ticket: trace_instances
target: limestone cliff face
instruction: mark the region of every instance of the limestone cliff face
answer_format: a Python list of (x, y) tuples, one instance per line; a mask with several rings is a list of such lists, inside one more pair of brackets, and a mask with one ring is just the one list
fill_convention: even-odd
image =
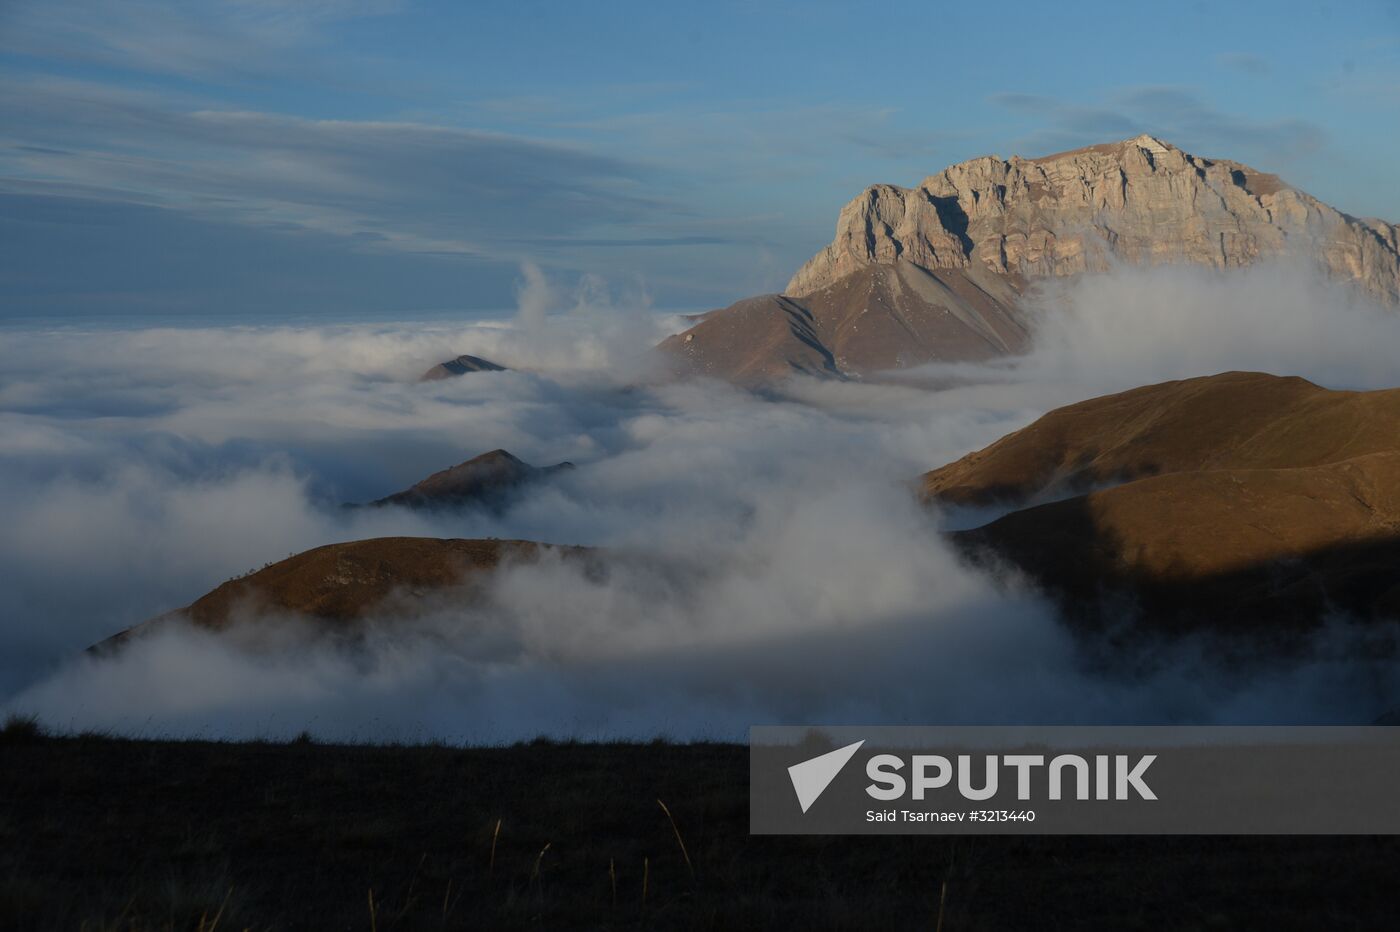
[(790, 281), (785, 294), (799, 300), (823, 291), (863, 268), (904, 261), (928, 270), (986, 271), (1022, 280), (1105, 270), (1114, 259), (1135, 263), (1183, 262), (1218, 268), (1244, 266), (1267, 257), (1296, 256), (1319, 264), (1331, 277), (1355, 282), (1381, 301), (1400, 303), (1400, 257), (1396, 225), (1350, 217), (1266, 174), (1236, 162), (1196, 157), (1148, 135), (1036, 159), (983, 157), (948, 167), (911, 190), (884, 184), (870, 187), (841, 211), (834, 241), (805, 264)]

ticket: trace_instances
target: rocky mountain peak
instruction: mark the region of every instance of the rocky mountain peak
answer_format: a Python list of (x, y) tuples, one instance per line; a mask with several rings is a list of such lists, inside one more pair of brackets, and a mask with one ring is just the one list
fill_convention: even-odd
[(1400, 257), (1394, 225), (1349, 217), (1266, 173), (1234, 161), (1197, 157), (1147, 133), (1131, 139), (1030, 159), (986, 156), (949, 166), (913, 188), (884, 184), (870, 186), (841, 210), (833, 242), (805, 264), (791, 280), (785, 293), (798, 299), (820, 292), (865, 267), (908, 262), (927, 270), (960, 269), (990, 272), (1020, 281), (1106, 270), (1113, 261), (1140, 263), (1182, 262), (1216, 268), (1240, 267), (1269, 257), (1304, 256), (1334, 278), (1355, 282), (1374, 297), (1392, 303), (1400, 302)]

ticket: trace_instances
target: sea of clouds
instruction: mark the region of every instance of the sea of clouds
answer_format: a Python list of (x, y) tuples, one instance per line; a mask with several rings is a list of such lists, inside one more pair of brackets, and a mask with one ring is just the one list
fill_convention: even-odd
[[(613, 300), (596, 280), (565, 296), (529, 267), (515, 318), (487, 323), (147, 329), (12, 329), (0, 333), (0, 712), (35, 713), (52, 728), (158, 735), (281, 737), (307, 730), (325, 739), (507, 741), (530, 736), (740, 738), (749, 724), (788, 722), (1363, 722), (1400, 705), (1392, 632), (1357, 630), (1339, 618), (1303, 660), (1220, 664), (1208, 642), (1162, 643), (1107, 657), (1076, 642), (1032, 588), (966, 568), (940, 538), (940, 529), (965, 519), (916, 507), (908, 481), (1066, 403), (1136, 385), (1239, 368), (1300, 375), (1332, 388), (1377, 388), (1400, 384), (1400, 316), (1290, 267), (1221, 273), (1180, 269), (1125, 269), (1041, 295), (1033, 353), (1001, 364), (933, 367), (874, 383), (800, 381), (761, 397), (721, 384), (660, 379), (647, 349), (681, 322), (649, 311), (641, 294)], [(225, 579), (320, 544), (386, 535), (520, 538), (607, 548), (604, 574), (553, 558), (499, 572), (485, 601), (466, 606), (444, 597), (425, 620), (375, 624), (362, 650), (330, 647), (291, 625), (255, 636), (172, 630), (102, 660), (80, 654), (89, 644), (198, 597)], [(579, 466), (500, 513), (341, 509), (338, 503), (378, 498), (442, 468), (499, 447), (539, 466), (567, 460)], [(419, 373), (463, 351), (514, 369), (420, 384)]]

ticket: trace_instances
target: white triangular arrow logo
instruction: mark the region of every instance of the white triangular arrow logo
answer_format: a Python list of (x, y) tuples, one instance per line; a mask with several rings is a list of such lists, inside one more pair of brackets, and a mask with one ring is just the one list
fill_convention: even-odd
[(840, 772), (863, 744), (863, 740), (788, 767), (788, 771), (803, 814), (808, 810)]

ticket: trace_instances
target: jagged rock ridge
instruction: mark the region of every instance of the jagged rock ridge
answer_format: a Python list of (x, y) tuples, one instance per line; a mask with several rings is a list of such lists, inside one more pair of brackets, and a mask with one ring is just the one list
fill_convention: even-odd
[(1395, 225), (1350, 217), (1269, 175), (1237, 162), (1197, 157), (1147, 135), (1036, 159), (983, 157), (946, 168), (912, 189), (875, 184), (841, 210), (835, 240), (796, 272), (785, 293), (797, 299), (816, 293), (865, 266), (905, 260), (927, 269), (979, 269), (1027, 277), (1064, 276), (1105, 270), (1114, 258), (1134, 263), (1175, 261), (1224, 268), (1248, 265), (1263, 258), (1297, 254), (1317, 261), (1332, 277), (1356, 282), (1376, 297), (1393, 303), (1400, 298), (1400, 266)]

